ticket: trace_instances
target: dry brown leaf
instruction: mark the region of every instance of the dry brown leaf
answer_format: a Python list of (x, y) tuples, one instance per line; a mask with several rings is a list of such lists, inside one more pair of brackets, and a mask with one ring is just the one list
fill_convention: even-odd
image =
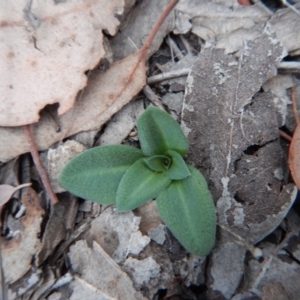
[[(52, 118), (48, 115), (41, 119), (39, 123), (33, 126), (33, 130), (39, 151), (49, 148), (53, 143), (78, 132), (98, 129), (137, 94), (142, 89), (146, 82), (146, 74), (145, 58), (147, 47), (142, 49), (122, 60), (112, 64), (107, 71), (94, 71), (89, 78), (89, 81), (81, 99), (75, 103), (73, 108), (59, 118), (60, 132), (56, 132), (56, 128), (53, 124)], [(5, 162), (23, 153), (28, 152), (30, 148), (22, 128), (14, 128), (0, 127), (0, 161)]]
[[(123, 106), (131, 100), (142, 88), (145, 84), (146, 77), (145, 73), (146, 69), (145, 63), (140, 61), (139, 51), (121, 61), (115, 63), (105, 72), (96, 71), (90, 76), (88, 84), (81, 99), (75, 103), (74, 107), (59, 119), (61, 131), (57, 132), (50, 116), (46, 116), (37, 124), (33, 125), (33, 130), (36, 142), (39, 150), (47, 149), (55, 142), (63, 139), (68, 136), (81, 131), (85, 131), (97, 129), (104, 123)], [(5, 162), (22, 153), (29, 151), (29, 145), (25, 136), (22, 128), (10, 128), (0, 127), (0, 161)], [(130, 74), (134, 75), (130, 78)]]
[(23, 204), (26, 206), (26, 215), (18, 220), (13, 220), (11, 231), (12, 238), (8, 240), (2, 237), (1, 240), (3, 267), (6, 283), (12, 283), (24, 275), (31, 267), (32, 258), (39, 250), (41, 246), (41, 243), (38, 237), (41, 229), (41, 222), (44, 211), (40, 204), (41, 200), (33, 189), (28, 188), (22, 199)]
[(107, 30), (111, 35), (115, 34), (119, 22), (115, 16), (116, 13), (121, 12), (124, 4), (123, 0), (107, 1), (103, 0), (73, 1), (33, 1), (30, 8), (30, 1), (15, 1), (3, 2), (0, 17), (0, 68), (5, 75), (0, 82), (0, 91), (2, 98), (0, 105), (0, 126), (18, 126), (39, 121), (39, 111), (48, 104), (59, 103), (58, 115), (62, 115), (72, 107), (77, 93), (86, 85), (87, 79), (85, 71), (94, 68), (105, 53), (103, 46), (103, 30)]
[(24, 187), (30, 186), (32, 184), (30, 183), (25, 183), (27, 184), (22, 184), (16, 187), (14, 187), (10, 185), (5, 185), (7, 184), (0, 185), (0, 207), (8, 201), (16, 191)]

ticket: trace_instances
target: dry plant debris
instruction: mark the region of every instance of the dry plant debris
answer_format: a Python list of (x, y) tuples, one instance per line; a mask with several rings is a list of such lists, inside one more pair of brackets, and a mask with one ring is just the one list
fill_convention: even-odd
[[(146, 69), (145, 60), (148, 54), (149, 41), (145, 41), (143, 49), (132, 54), (121, 60), (111, 64), (108, 70), (104, 71), (95, 71), (90, 74), (88, 83), (81, 97), (75, 104), (73, 108), (59, 118), (58, 122), (60, 129), (59, 133), (53, 123), (53, 118), (48, 114), (41, 118), (40, 122), (33, 126), (33, 131), (36, 137), (36, 142), (39, 150), (47, 149), (54, 143), (78, 132), (98, 129), (126, 104), (142, 89), (146, 82)], [(22, 128), (16, 128), (0, 127), (0, 138), (1, 142), (0, 149), (0, 161), (5, 162), (16, 156), (29, 151), (29, 146), (25, 135)], [(155, 37), (151, 36), (151, 40)]]
[(10, 219), (10, 224), (11, 233), (10, 231), (11, 238), (9, 239), (1, 238), (2, 264), (5, 271), (5, 280), (7, 284), (14, 282), (23, 276), (31, 267), (32, 258), (41, 248), (42, 244), (38, 236), (41, 230), (41, 222), (43, 218), (44, 210), (41, 206), (41, 202), (39, 197), (33, 189), (28, 188), (22, 199), (22, 201), (26, 208), (26, 215), (17, 220), (13, 218)]
[[(11, 23), (1, 23), (1, 67), (8, 75), (0, 84), (3, 98), (12, 102), (1, 101), (0, 120), (8, 120), (13, 127), (0, 127), (0, 184), (15, 186), (31, 181), (33, 188), (19, 190), (4, 206), (2, 213), (1, 260), (6, 282), (3, 299), (159, 299), (168, 298), (197, 299), (269, 300), (273, 298), (298, 300), (300, 289), (300, 234), (299, 199), (294, 204), (295, 188), (288, 173), (287, 144), (278, 137), (278, 126), (292, 134), (296, 127), (291, 106), (291, 87), (296, 86), (296, 100), (300, 102), (299, 63), (299, 15), (292, 9), (281, 4), (279, 9), (265, 9), (259, 0), (250, 6), (239, 5), (250, 1), (225, 0), (181, 0), (161, 28), (147, 51), (141, 51), (154, 24), (169, 1), (98, 1), (90, 0), (75, 2), (71, 0), (46, 2), (44, 9), (38, 1), (5, 3), (0, 19)], [(88, 146), (114, 142), (137, 146), (136, 120), (148, 103), (143, 94), (139, 94), (135, 102), (129, 103), (142, 89), (147, 81), (149, 86), (143, 90), (154, 104), (167, 110), (183, 125), (192, 146), (188, 160), (205, 175), (217, 206), (219, 222), (216, 247), (208, 258), (191, 255), (184, 250), (163, 223), (158, 214), (155, 200), (132, 212), (118, 214), (113, 206), (100, 206), (67, 194), (57, 183), (57, 175), (71, 157)], [(39, 151), (43, 164), (47, 169), (60, 202), (48, 207), (45, 193), (27, 153), (30, 148), (20, 124), (38, 121), (31, 126)], [(23, 102), (13, 111), (14, 116), (2, 113), (2, 107), (19, 100)], [(84, 134), (88, 141), (84, 146), (74, 142), (82, 139)], [(105, 14), (104, 23), (99, 21), (99, 10)], [(60, 102), (60, 106), (51, 105), (40, 111), (46, 105)], [(59, 33), (51, 29), (65, 26)], [(67, 57), (69, 43), (73, 47)], [(15, 52), (14, 58), (5, 54)], [(299, 153), (297, 144), (293, 152)], [(300, 3), (293, 7), (300, 10)], [(15, 7), (14, 13), (6, 12)], [(92, 70), (101, 61), (100, 67)], [(13, 47), (11, 52), (5, 45)], [(88, 54), (93, 47), (93, 55)]]
[(119, 24), (115, 14), (122, 11), (123, 1), (72, 1), (62, 2), (48, 1), (44, 2), (34, 1), (16, 1), (3, 3), (2, 12), (0, 19), (1, 27), (0, 33), (1, 39), (0, 61), (1, 69), (6, 75), (0, 83), (0, 90), (2, 97), (0, 105), (0, 126), (17, 126), (34, 123), (39, 120), (39, 111), (48, 104), (59, 103), (58, 115), (62, 115), (72, 108), (77, 92), (86, 86), (87, 78), (84, 72), (94, 68), (105, 54), (103, 46), (103, 35), (102, 31), (106, 30), (112, 35), (116, 34), (116, 29)]
[(22, 184), (16, 187), (10, 186), (12, 185), (2, 184), (0, 186), (0, 210), (2, 205), (3, 206), (7, 201), (9, 201), (13, 194), (20, 189), (24, 187), (30, 186), (31, 184), (32, 183), (28, 183), (26, 184)]

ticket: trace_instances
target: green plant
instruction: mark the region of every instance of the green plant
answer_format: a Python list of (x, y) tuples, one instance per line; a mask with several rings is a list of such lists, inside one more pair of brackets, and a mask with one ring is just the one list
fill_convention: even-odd
[(156, 198), (157, 206), (162, 219), (173, 234), (186, 249), (196, 255), (207, 255), (211, 250), (214, 244), (216, 228), (216, 215), (213, 201), (205, 180), (201, 173), (193, 167), (185, 163), (183, 156), (188, 152), (189, 144), (178, 123), (168, 114), (151, 105), (139, 118), (137, 125), (141, 149), (123, 145), (114, 145), (102, 146), (91, 149), (77, 156), (68, 163), (60, 175), (59, 182), (68, 190), (78, 196), (103, 204), (116, 204), (117, 211), (126, 211), (135, 209), (151, 199)]

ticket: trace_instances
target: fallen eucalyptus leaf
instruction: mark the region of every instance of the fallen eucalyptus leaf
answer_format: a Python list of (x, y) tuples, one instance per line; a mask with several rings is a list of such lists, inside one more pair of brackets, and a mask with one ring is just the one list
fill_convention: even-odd
[(31, 183), (24, 183), (26, 184), (22, 184), (16, 187), (11, 186), (6, 184), (0, 185), (0, 207), (6, 203), (8, 201), (9, 201), (13, 194), (18, 190), (24, 187), (27, 187), (31, 185)]
[[(18, 126), (37, 122), (40, 117), (38, 112), (48, 104), (59, 103), (58, 115), (66, 113), (73, 106), (77, 93), (86, 85), (87, 79), (85, 71), (94, 68), (105, 53), (103, 45), (103, 31), (105, 30), (112, 35), (116, 33), (119, 22), (116, 15), (121, 13), (124, 2), (120, 0), (111, 2), (103, 1), (46, 1), (42, 2), (34, 1), (32, 6), (27, 4), (33, 1), (19, 1), (6, 2), (2, 9), (0, 23), (5, 25), (0, 28), (1, 41), (0, 54), (0, 64), (3, 71), (7, 76), (0, 81), (0, 89), (3, 99), (0, 104), (0, 126)], [(35, 17), (34, 21), (30, 18), (31, 14)]]

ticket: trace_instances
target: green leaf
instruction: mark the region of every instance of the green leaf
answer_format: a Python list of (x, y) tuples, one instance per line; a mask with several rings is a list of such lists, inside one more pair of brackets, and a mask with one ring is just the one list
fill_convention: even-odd
[(123, 211), (132, 210), (140, 206), (146, 202), (154, 198), (171, 183), (171, 180), (165, 176), (163, 172), (155, 172), (149, 169), (143, 158), (136, 162), (127, 170), (122, 179), (119, 185), (117, 193), (117, 198), (116, 203), (118, 211)]
[(77, 196), (103, 204), (114, 204), (116, 201), (116, 195), (118, 186), (126, 170), (135, 162), (145, 156), (140, 150), (129, 146), (121, 145), (109, 145), (90, 149), (77, 156), (68, 163), (59, 176), (59, 182), (69, 191)]
[(138, 133), (142, 151), (147, 156), (160, 155), (164, 154), (168, 150), (174, 150), (183, 156), (188, 152), (189, 145), (187, 139), (181, 129), (179, 125), (170, 115), (163, 111), (153, 106), (149, 106), (145, 112), (141, 116), (137, 122)]
[(156, 198), (158, 210), (162, 219), (173, 234), (184, 247), (190, 252), (200, 256), (209, 254), (215, 242), (216, 226), (216, 214), (213, 200), (204, 178), (200, 172), (189, 165), (191, 176), (179, 181), (174, 181)]
[(180, 154), (173, 150), (168, 150), (165, 154), (171, 157), (171, 165), (167, 171), (165, 171), (166, 176), (172, 180), (180, 180), (185, 178), (191, 175), (191, 174), (185, 162)]
[(162, 172), (168, 170), (171, 163), (171, 159), (169, 157), (162, 155), (157, 155), (146, 158), (144, 158), (144, 160), (149, 168), (154, 171), (158, 172)]

